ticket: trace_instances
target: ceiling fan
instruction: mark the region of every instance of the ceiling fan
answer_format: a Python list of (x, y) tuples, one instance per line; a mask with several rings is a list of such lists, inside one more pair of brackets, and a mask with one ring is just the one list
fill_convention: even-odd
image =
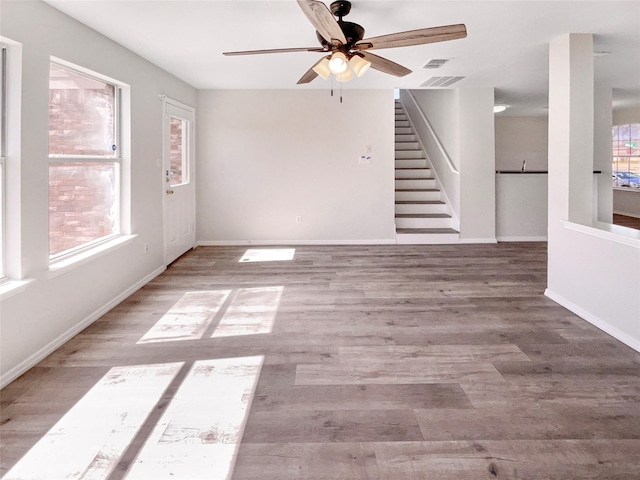
[(370, 67), (385, 73), (401, 77), (412, 72), (408, 68), (372, 53), (368, 50), (411, 46), (465, 38), (467, 34), (465, 24), (459, 24), (412, 30), (363, 39), (365, 31), (363, 27), (353, 22), (343, 21), (343, 17), (351, 11), (351, 2), (345, 0), (335, 1), (330, 5), (331, 11), (323, 2), (316, 0), (296, 0), (305, 15), (315, 28), (321, 47), (310, 47), (224, 52), (225, 56), (296, 52), (316, 52), (329, 54), (317, 62), (299, 79), (298, 84), (307, 84), (319, 76), (327, 79), (333, 73), (340, 82), (349, 81), (353, 77), (352, 71), (359, 77)]

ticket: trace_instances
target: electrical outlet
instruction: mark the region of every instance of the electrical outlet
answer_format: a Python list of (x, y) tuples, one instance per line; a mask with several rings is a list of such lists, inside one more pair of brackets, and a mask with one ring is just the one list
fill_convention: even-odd
[(300, 216), (296, 216), (296, 223), (298, 224), (302, 223), (302, 217)]

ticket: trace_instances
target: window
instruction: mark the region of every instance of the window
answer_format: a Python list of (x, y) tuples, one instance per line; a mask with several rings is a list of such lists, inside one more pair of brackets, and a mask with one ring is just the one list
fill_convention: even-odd
[(6, 219), (5, 210), (6, 200), (5, 195), (6, 189), (5, 185), (6, 181), (6, 132), (7, 116), (6, 105), (7, 101), (6, 90), (6, 81), (7, 77), (6, 66), (6, 45), (0, 45), (0, 140), (0, 280), (6, 276), (5, 259), (5, 240), (6, 230), (5, 217)]
[(120, 90), (119, 86), (94, 73), (52, 61), (50, 67), (49, 110), (49, 244), (50, 258), (65, 256), (114, 237), (120, 233), (120, 170), (122, 165), (119, 141), (119, 109)]
[(182, 119), (171, 116), (170, 119), (170, 185), (173, 186), (181, 184), (188, 183), (188, 158), (186, 145), (188, 145), (186, 137), (188, 129), (186, 121)]
[(613, 142), (613, 187), (640, 189), (640, 124), (636, 123), (634, 124), (629, 124), (614, 126), (612, 130)]

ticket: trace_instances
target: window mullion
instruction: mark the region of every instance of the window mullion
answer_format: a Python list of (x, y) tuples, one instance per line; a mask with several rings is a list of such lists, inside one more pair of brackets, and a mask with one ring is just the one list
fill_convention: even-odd
[(96, 157), (77, 155), (79, 156), (73, 156), (51, 155), (49, 158), (50, 163), (79, 163), (77, 162), (86, 163), (121, 163), (122, 161), (121, 157)]

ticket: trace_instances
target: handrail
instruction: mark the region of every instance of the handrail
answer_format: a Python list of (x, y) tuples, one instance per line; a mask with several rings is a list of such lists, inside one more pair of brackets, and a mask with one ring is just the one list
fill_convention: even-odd
[(459, 171), (454, 165), (436, 133), (417, 102), (412, 92), (406, 89), (406, 92), (416, 108), (421, 117), (428, 129), (443, 157), (446, 161), (447, 165), (452, 172), (459, 175)]

